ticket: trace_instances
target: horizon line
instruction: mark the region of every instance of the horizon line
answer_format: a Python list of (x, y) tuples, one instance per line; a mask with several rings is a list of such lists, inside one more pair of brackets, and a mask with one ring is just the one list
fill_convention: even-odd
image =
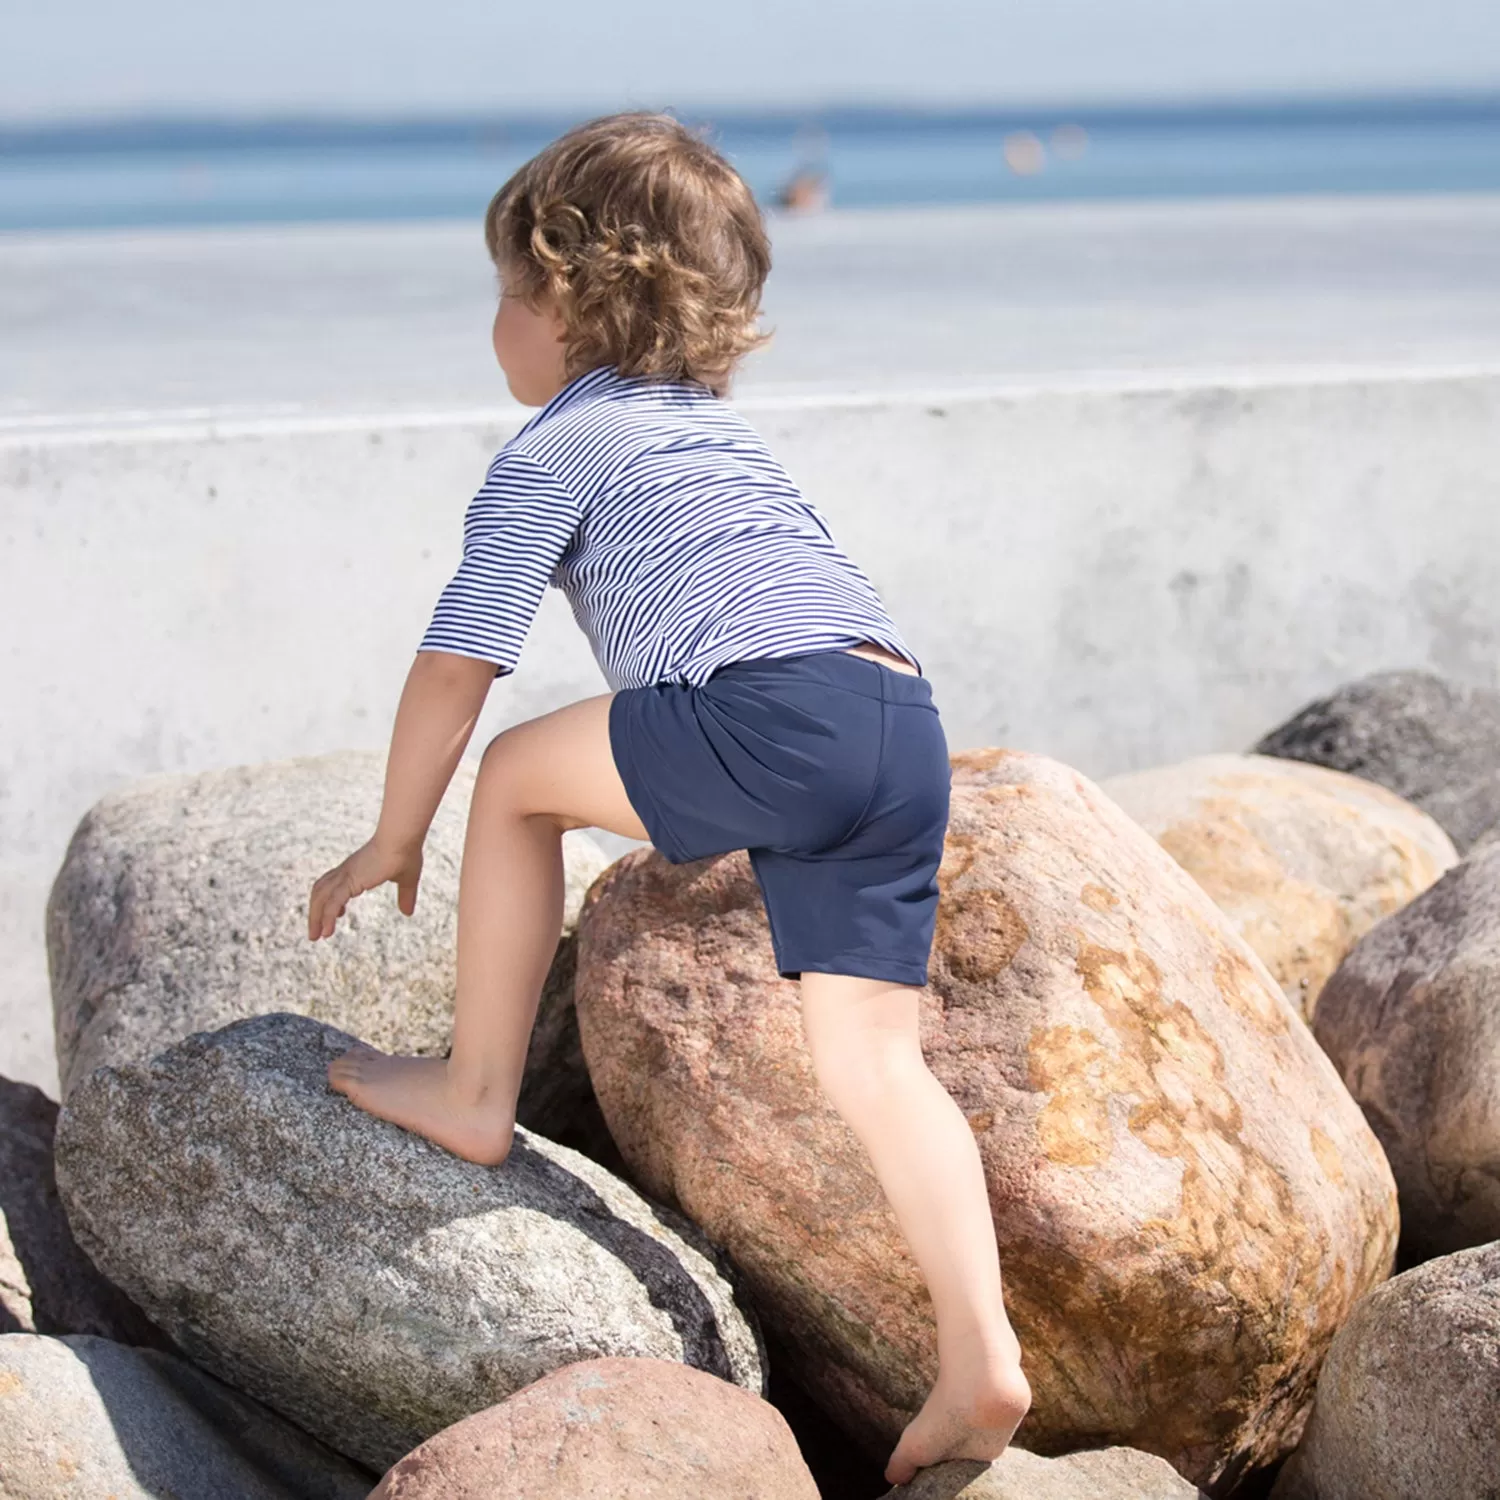
[(1388, 111), (1500, 115), (1500, 79), (1495, 84), (1323, 91), (1304, 87), (1222, 93), (1165, 94), (955, 102), (896, 98), (834, 98), (755, 102), (746, 100), (673, 104), (442, 110), (423, 107), (383, 112), (360, 108), (318, 109), (304, 105), (270, 105), (218, 110), (197, 106), (120, 106), (53, 113), (0, 114), (0, 146), (58, 144), (107, 132), (161, 137), (200, 131), (232, 138), (261, 132), (284, 136), (292, 132), (355, 134), (378, 130), (438, 135), (480, 129), (552, 130), (631, 107), (678, 116), (684, 123), (777, 126), (877, 123), (1055, 123), (1118, 120), (1168, 120), (1190, 115), (1261, 118), (1271, 115), (1345, 116)]

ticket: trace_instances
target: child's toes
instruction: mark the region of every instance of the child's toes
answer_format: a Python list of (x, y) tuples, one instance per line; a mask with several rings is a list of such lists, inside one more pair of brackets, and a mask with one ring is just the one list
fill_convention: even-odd
[(361, 1063), (363, 1055), (367, 1055), (372, 1049), (356, 1046), (333, 1060), (328, 1066), (328, 1080), (333, 1087), (346, 1089), (359, 1081), (362, 1071)]

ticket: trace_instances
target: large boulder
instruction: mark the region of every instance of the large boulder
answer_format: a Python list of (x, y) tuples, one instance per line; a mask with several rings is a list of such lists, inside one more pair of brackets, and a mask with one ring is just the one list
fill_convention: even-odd
[(467, 1162), (417, 1135), (362, 1111), (326, 1083), (327, 1064), (350, 1045), (350, 1036), (305, 1017), (269, 1014), (189, 1037), (147, 1062), (100, 1068), (76, 1085), (59, 1116), (56, 1147), (59, 1190), (79, 1244), (199, 1363), (363, 1464), (381, 1471), (435, 1432), (508, 1396), (561, 1364), (605, 1354), (677, 1359), (763, 1394), (766, 1376), (757, 1327), (738, 1303), (726, 1263), (691, 1224), (646, 1200), (589, 1159), (520, 1128), (507, 1161), (493, 1169)]
[[(1395, 1186), (1375, 1138), (1323, 1052), (1261, 963), (1203, 891), (1147, 834), (1083, 776), (1044, 758), (995, 749), (957, 755), (930, 982), (920, 999), (927, 1062), (971, 1122), (988, 1179), (1011, 1313), (1035, 1400), (1017, 1440), (1042, 1455), (1118, 1443), (1161, 1455), (1194, 1483), (1224, 1487), (1294, 1444), (1326, 1345), (1358, 1296), (1389, 1273), (1396, 1239)], [(798, 984), (777, 977), (758, 888), (744, 851), (676, 865), (645, 849), (622, 858), (592, 887), (580, 920), (576, 994), (583, 1049), (610, 1129), (642, 1189), (679, 1206), (731, 1253), (797, 1364), (796, 1379), (873, 1454), (885, 1459), (936, 1376), (932, 1302), (861, 1145), (817, 1086), (801, 1034)]]
[(158, 1350), (129, 1347), (93, 1335), (51, 1337), (11, 1333), (0, 1337), (0, 1494), (10, 1500), (162, 1500), (365, 1500), (374, 1477), (272, 1412), (184, 1360)]
[(1310, 1019), (1321, 987), (1356, 940), (1380, 919), (1412, 900), (1458, 860), (1450, 838), (1432, 818), (1378, 784), (1323, 767), (1271, 757), (1217, 754), (1107, 779), (1101, 788), (1142, 825), (1207, 891), (1270, 970), (1297, 1011)]
[(1259, 753), (1322, 765), (1375, 781), (1426, 811), (1448, 832), (1461, 853), (1500, 819), (1500, 692), (1485, 688), (1460, 686), (1426, 671), (1390, 671), (1369, 675), (1305, 706), (1253, 747)]
[[(460, 762), (429, 830), (415, 914), (402, 915), (390, 884), (351, 901), (333, 936), (313, 943), (305, 930), (312, 882), (364, 843), (374, 832), (383, 795), (384, 757), (373, 752), (340, 752), (201, 773), (149, 775), (101, 798), (78, 823), (49, 896), (46, 935), (62, 1098), (96, 1066), (145, 1060), (175, 1040), (249, 1015), (298, 1012), (346, 1029), (383, 1050), (441, 1057), (449, 1045), (455, 987), (457, 894), (467, 814), (477, 770), (472, 761)], [(586, 831), (564, 835), (566, 890), (562, 943), (569, 943), (584, 890), (610, 861)], [(550, 978), (540, 1005), (539, 1036), (544, 1044), (553, 1029), (548, 1014), (566, 1001)], [(558, 1043), (535, 1063), (546, 1074), (551, 1053), (567, 1047), (566, 1020)], [(578, 1095), (577, 1079), (557, 1086)]]
[(512, 1396), (441, 1431), (389, 1469), (369, 1500), (538, 1500), (579, 1496), (602, 1500), (818, 1500), (818, 1491), (784, 1419), (771, 1404), (738, 1386), (676, 1362), (641, 1358), (604, 1358), (579, 1361), (551, 1372)]
[(58, 1196), (53, 1165), (53, 1143), (58, 1105), (33, 1085), (0, 1078), (0, 1333), (88, 1334), (144, 1346), (170, 1348), (170, 1340), (123, 1293), (106, 1281), (76, 1244)]
[(1402, 1265), (1500, 1238), (1500, 843), (1485, 843), (1410, 906), (1379, 924), (1357, 944), (1324, 988), (1313, 1031), (1369, 1120), (1388, 1157), (1399, 1189)]
[(1315, 1403), (1301, 1443), (1279, 1475), (1271, 1500), (1487, 1500), (1500, 1494), (1500, 1242), (1441, 1257), (1393, 1278), (1361, 1300), (1334, 1340), (1318, 1380)]
[(1083, 1451), (1056, 1458), (1045, 1458), (1011, 1445), (996, 1462), (952, 1461), (921, 1470), (910, 1484), (890, 1490), (884, 1500), (1197, 1500), (1205, 1493), (1179, 1475), (1163, 1459), (1128, 1448), (1114, 1447)]

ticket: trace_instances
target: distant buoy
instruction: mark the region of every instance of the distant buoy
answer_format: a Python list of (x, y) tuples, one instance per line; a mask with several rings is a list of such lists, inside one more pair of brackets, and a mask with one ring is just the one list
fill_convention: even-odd
[(1003, 153), (1005, 162), (1012, 172), (1025, 176), (1034, 175), (1042, 170), (1045, 164), (1045, 148), (1039, 137), (1031, 131), (1018, 131), (1007, 135), (1004, 140)]

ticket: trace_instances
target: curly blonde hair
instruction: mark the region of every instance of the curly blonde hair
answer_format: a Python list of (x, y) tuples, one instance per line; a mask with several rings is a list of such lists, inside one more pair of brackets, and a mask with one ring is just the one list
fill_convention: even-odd
[(761, 290), (771, 265), (770, 245), (756, 200), (738, 172), (701, 136), (664, 112), (625, 111), (589, 120), (560, 136), (513, 174), (492, 199), (485, 217), (485, 243), (506, 287), (534, 307), (548, 299), (564, 322), (566, 379), (604, 363), (626, 375), (697, 382), (724, 398), (738, 361), (773, 337), (756, 329)]

